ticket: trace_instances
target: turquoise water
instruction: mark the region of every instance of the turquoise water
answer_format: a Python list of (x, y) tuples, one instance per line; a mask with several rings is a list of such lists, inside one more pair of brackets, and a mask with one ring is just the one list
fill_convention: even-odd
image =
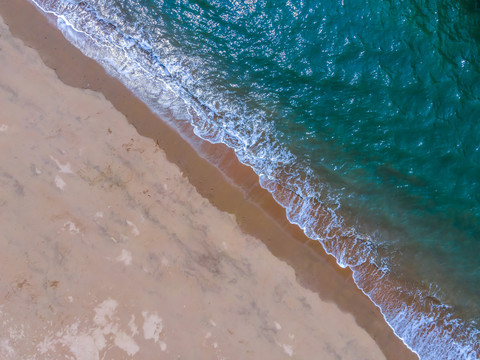
[(480, 16), (473, 1), (359, 0), (350, 1), (196, 0), (171, 1), (155, 0), (37, 0), (39, 7), (58, 16), (58, 25), (69, 40), (119, 78), (158, 113), (174, 125), (191, 122), (198, 136), (213, 142), (222, 142), (235, 149), (240, 160), (254, 168), (262, 183), (287, 210), (290, 221), (299, 224), (308, 236), (321, 242), (342, 266), (351, 266), (357, 284), (381, 309), (386, 319), (400, 337), (424, 359), (480, 359), (480, 70), (479, 66)]

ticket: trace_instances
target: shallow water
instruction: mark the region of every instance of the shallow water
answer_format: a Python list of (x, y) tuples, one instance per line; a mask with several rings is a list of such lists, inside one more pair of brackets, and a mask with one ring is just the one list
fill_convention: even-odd
[(201, 0), (167, 1), (153, 0), (91, 0), (82, 2), (67, 0), (38, 0), (40, 7), (59, 16), (58, 25), (72, 42), (122, 80), (163, 117), (175, 124), (191, 121), (200, 137), (215, 142), (222, 142), (235, 149), (240, 160), (254, 168), (263, 184), (287, 210), (290, 220), (300, 225), (311, 238), (319, 240), (341, 265), (353, 268), (356, 282), (381, 308), (387, 320), (403, 340), (425, 359), (480, 359), (480, 124), (480, 71), (479, 67), (480, 15), (472, 2), (437, 1), (429, 4), (418, 1), (287, 1), (259, 0), (241, 1)]

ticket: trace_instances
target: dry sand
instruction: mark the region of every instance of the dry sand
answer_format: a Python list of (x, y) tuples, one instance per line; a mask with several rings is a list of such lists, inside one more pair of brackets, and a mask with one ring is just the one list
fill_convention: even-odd
[[(393, 341), (394, 335), (371, 305), (353, 309), (354, 316), (298, 283), (298, 270), (278, 259), (262, 241), (241, 231), (235, 217), (219, 210), (197, 192), (177, 166), (168, 161), (164, 152), (155, 141), (141, 136), (101, 93), (70, 87), (60, 81), (54, 71), (45, 66), (37, 53), (12, 36), (2, 20), (0, 27), (0, 215), (0, 322), (0, 359), (119, 359), (123, 358), (208, 359), (384, 359), (405, 359), (413, 355)], [(368, 304), (368, 300), (346, 280), (345, 291), (340, 280), (345, 279), (345, 273), (332, 273), (328, 260), (319, 260), (318, 277), (325, 277), (323, 295), (332, 298), (351, 297), (338, 305), (344, 310), (346, 303)], [(310, 249), (305, 246), (290, 254), (312, 262), (312, 257), (299, 256)], [(373, 324), (367, 331), (358, 325), (359, 320)]]

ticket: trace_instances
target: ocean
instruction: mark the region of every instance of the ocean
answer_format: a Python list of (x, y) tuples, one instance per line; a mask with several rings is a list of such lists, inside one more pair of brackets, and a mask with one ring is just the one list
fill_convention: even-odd
[(171, 125), (180, 129), (185, 122), (193, 125), (197, 136), (214, 143), (223, 143), (234, 149), (239, 160), (255, 169), (261, 183), (287, 211), (288, 218), (335, 257), (339, 266), (352, 268), (356, 284), (377, 305), (396, 334), (423, 359), (480, 359), (480, 18), (480, 4), (475, 1), (365, 0), (228, 0), (35, 0), (36, 6), (57, 17), (57, 26), (83, 53), (99, 62)]

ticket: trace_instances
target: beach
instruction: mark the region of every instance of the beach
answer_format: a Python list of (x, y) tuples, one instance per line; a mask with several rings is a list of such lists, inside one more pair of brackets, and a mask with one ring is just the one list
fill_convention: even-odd
[(0, 75), (0, 243), (2, 258), (0, 265), (0, 321), (0, 356), (5, 359), (47, 359), (58, 358), (93, 359), (133, 358), (200, 359), (413, 359), (418, 358), (395, 336), (378, 309), (355, 285), (348, 270), (340, 269), (332, 258), (286, 219), (285, 212), (259, 184), (255, 173), (235, 159), (235, 155), (223, 145), (212, 145), (195, 138), (190, 128), (182, 129), (184, 138), (164, 123), (115, 79), (108, 76), (100, 66), (77, 51), (31, 3), (25, 1), (1, 2)]

